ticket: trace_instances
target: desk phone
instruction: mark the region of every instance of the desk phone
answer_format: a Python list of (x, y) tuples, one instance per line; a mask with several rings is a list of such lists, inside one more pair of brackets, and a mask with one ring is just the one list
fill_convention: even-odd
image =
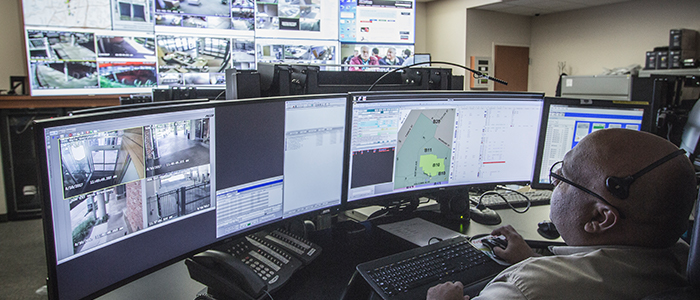
[(321, 252), (321, 247), (303, 238), (281, 229), (270, 231), (261, 231), (231, 240), (223, 244), (189, 258), (185, 262), (192, 278), (208, 286), (208, 293), (218, 299), (257, 299), (267, 292), (272, 292), (282, 287), (291, 277), (295, 272), (315, 259)]

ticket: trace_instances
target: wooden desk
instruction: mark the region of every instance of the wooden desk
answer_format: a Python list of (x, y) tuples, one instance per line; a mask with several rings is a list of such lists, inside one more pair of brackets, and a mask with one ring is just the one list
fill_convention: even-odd
[(10, 96), (4, 95), (0, 97), (0, 109), (12, 109), (35, 108), (61, 108), (90, 107), (113, 106), (119, 105), (120, 103), (119, 99), (120, 95), (100, 95), (78, 96)]

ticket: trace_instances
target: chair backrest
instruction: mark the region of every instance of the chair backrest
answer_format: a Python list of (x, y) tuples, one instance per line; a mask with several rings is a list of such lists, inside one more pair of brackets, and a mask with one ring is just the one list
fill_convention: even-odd
[(683, 131), (681, 138), (680, 144), (680, 148), (685, 150), (692, 161), (700, 154), (700, 101), (697, 101), (689, 113), (687, 121), (684, 126)]
[(691, 234), (690, 245), (686, 274), (689, 286), (674, 289), (653, 294), (643, 298), (643, 300), (695, 300), (700, 299), (700, 220), (698, 220), (698, 215), (700, 208), (700, 192), (695, 204), (695, 209), (693, 214), (694, 220), (690, 233)]
[(698, 213), (700, 210), (700, 192), (698, 199), (696, 202), (694, 215), (694, 220), (691, 233), (690, 248), (688, 263), (687, 268), (687, 278), (691, 287), (696, 290), (700, 292), (700, 220), (698, 220)]

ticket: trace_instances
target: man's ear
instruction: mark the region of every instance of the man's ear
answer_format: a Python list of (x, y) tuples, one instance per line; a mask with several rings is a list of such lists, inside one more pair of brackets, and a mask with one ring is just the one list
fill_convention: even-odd
[(617, 223), (618, 219), (620, 218), (618, 212), (607, 205), (602, 203), (595, 203), (592, 217), (584, 226), (584, 230), (589, 233), (600, 233), (604, 232), (609, 229), (613, 228)]

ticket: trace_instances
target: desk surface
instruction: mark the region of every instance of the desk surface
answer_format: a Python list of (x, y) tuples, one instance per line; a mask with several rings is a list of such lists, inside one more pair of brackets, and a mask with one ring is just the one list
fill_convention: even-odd
[[(314, 262), (297, 272), (288, 283), (273, 294), (275, 300), (290, 299), (320, 299), (339, 298), (353, 273), (357, 264), (409, 249), (415, 246), (377, 228), (375, 223), (364, 222), (359, 223), (368, 229), (363, 233), (349, 235), (344, 230), (325, 230), (314, 232), (309, 238), (322, 247), (322, 253)], [(102, 300), (121, 299), (174, 299), (191, 300), (206, 287), (190, 278), (183, 260), (139, 279), (98, 298)], [(534, 206), (524, 214), (518, 214), (510, 210), (498, 210), (503, 221), (501, 225), (488, 226), (472, 222), (465, 224), (452, 223), (442, 225), (470, 236), (489, 233), (499, 226), (509, 224), (518, 230), (525, 239), (536, 244), (555, 243), (562, 243), (562, 239), (548, 240), (536, 233), (537, 223), (549, 219), (549, 206)], [(425, 219), (432, 218), (426, 214), (416, 214)]]
[(80, 107), (90, 107), (113, 106), (120, 104), (119, 95), (103, 95), (81, 96), (38, 96), (34, 97), (30, 96), (23, 96), (19, 95), (15, 96), (10, 96), (4, 95), (0, 97), (0, 109), (11, 109), (34, 108), (57, 108)]

